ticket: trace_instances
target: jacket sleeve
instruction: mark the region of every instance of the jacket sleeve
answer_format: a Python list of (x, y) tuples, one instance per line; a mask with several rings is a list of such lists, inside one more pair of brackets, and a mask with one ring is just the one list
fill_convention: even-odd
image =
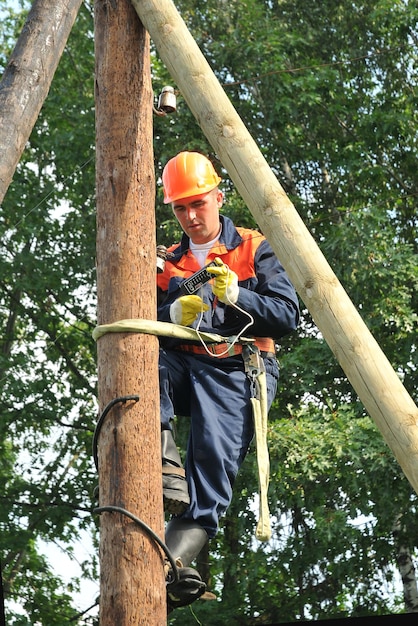
[(265, 239), (260, 245), (255, 253), (254, 262), (255, 277), (247, 281), (239, 282), (240, 287), (237, 305), (253, 317), (254, 323), (249, 330), (252, 335), (270, 337), (278, 339), (296, 329), (299, 321), (299, 306), (296, 292), (282, 265), (275, 255), (269, 243)]
[(157, 302), (158, 306), (157, 313), (158, 313), (157, 318), (159, 321), (170, 322), (170, 307), (173, 302), (181, 295), (179, 290), (182, 280), (177, 277), (172, 277), (169, 282), (167, 291), (163, 291), (157, 285)]

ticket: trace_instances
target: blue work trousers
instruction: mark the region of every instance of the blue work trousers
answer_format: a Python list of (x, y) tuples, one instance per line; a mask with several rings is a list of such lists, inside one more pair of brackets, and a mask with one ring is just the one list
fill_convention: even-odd
[[(220, 518), (231, 502), (233, 485), (238, 471), (244, 459), (254, 433), (250, 382), (245, 372), (241, 355), (224, 358), (216, 358), (204, 355), (161, 349), (159, 361), (161, 429), (171, 429), (174, 416), (190, 416), (190, 428), (185, 463), (185, 467), (191, 501), (190, 506), (181, 517), (195, 521), (203, 527), (211, 538), (216, 535)], [(266, 369), (268, 404), (269, 409), (276, 393), (279, 369), (275, 358), (266, 358)]]

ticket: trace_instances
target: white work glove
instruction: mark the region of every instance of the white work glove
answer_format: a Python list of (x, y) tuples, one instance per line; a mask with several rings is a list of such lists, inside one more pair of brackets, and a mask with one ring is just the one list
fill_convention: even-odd
[(201, 312), (207, 311), (209, 307), (198, 295), (186, 295), (180, 297), (173, 302), (170, 307), (170, 318), (173, 323), (185, 326), (191, 326)]
[(222, 302), (226, 304), (234, 304), (237, 302), (239, 293), (238, 278), (237, 274), (231, 270), (228, 266), (224, 264), (220, 258), (216, 258), (215, 261), (217, 265), (207, 267), (207, 272), (213, 275), (215, 279), (212, 285), (212, 291), (218, 298)]

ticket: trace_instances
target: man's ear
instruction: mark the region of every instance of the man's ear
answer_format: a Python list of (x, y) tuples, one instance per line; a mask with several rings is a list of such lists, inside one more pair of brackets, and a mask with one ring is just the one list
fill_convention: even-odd
[(222, 191), (220, 190), (218, 190), (217, 195), (217, 200), (218, 208), (220, 208), (223, 204), (224, 199), (224, 195)]

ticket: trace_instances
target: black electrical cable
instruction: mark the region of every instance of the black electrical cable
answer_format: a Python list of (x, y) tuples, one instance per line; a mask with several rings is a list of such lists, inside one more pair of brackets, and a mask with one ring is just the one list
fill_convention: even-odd
[[(121, 507), (110, 505), (96, 507), (92, 512), (99, 514), (106, 512), (115, 512), (123, 514), (130, 518), (142, 528), (159, 546), (165, 554), (172, 567), (174, 580), (168, 580), (169, 584), (179, 582), (179, 571), (174, 558), (165, 544), (151, 528), (144, 522), (133, 514)], [(139, 395), (129, 395), (116, 398), (109, 402), (99, 417), (95, 430), (93, 440), (93, 456), (96, 468), (98, 471), (98, 440), (101, 429), (105, 419), (109, 412), (116, 404), (130, 401), (139, 402)]]
[(135, 402), (139, 401), (139, 395), (129, 395), (116, 398), (109, 402), (101, 414), (96, 425), (93, 440), (93, 457), (96, 469), (98, 471), (98, 455), (97, 451), (98, 441), (99, 434), (105, 418), (109, 412), (116, 404), (121, 403), (125, 403), (129, 401), (133, 401)]
[(126, 509), (116, 506), (108, 505), (106, 506), (101, 506), (94, 509), (93, 512), (99, 514), (106, 512), (113, 512), (120, 513), (128, 517), (140, 526), (160, 547), (165, 554), (172, 567), (174, 578), (174, 580), (169, 582), (179, 582), (179, 574), (177, 565), (175, 559), (165, 544), (151, 528), (144, 522)]

